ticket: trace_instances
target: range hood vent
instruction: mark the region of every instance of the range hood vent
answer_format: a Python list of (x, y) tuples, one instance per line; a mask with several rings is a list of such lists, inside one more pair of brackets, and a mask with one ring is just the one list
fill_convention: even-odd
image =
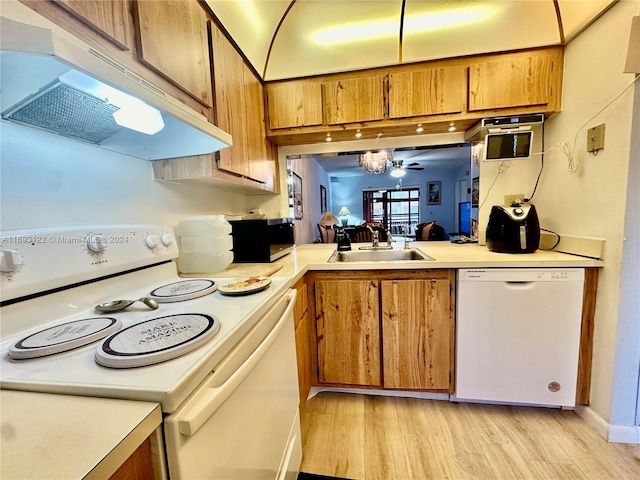
[(3, 114), (4, 119), (23, 125), (30, 126), (98, 145), (102, 142), (122, 129), (115, 121), (113, 115), (119, 108), (57, 81), (45, 88), (43, 92), (28, 99), (10, 110), (7, 114)]
[[(208, 122), (206, 118), (168, 95), (163, 91), (79, 40), (23, 5), (16, 2), (3, 2), (0, 22), (0, 92), (0, 109), (2, 120), (60, 135), (116, 152), (147, 160), (154, 160), (208, 154), (232, 145), (231, 136)], [(111, 99), (122, 96), (153, 112), (152, 117), (142, 117), (142, 129), (132, 129), (129, 120), (122, 116), (126, 108)], [(69, 82), (65, 79), (72, 79), (80, 83)]]

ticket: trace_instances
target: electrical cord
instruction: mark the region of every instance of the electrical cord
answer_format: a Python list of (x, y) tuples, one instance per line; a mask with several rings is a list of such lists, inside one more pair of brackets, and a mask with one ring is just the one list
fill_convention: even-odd
[(509, 169), (511, 165), (511, 161), (507, 160), (506, 161), (502, 161), (498, 168), (497, 174), (492, 183), (488, 189), (484, 199), (480, 205), (479, 204), (478, 210), (480, 210), (485, 203), (488, 198), (490, 192), (497, 180), (500, 175), (505, 172)]
[(560, 234), (557, 233), (557, 232), (542, 228), (539, 230), (543, 231), (556, 235), (556, 242), (552, 247), (548, 248), (540, 248), (540, 250), (549, 251), (554, 249), (559, 245), (561, 238)]
[(600, 110), (588, 120), (578, 129), (574, 138), (573, 145), (574, 150), (579, 133), (586, 127), (587, 123), (588, 124), (601, 114), (601, 113), (617, 100), (628, 90), (637, 82), (640, 76), (636, 76), (634, 80), (625, 88), (614, 98), (610, 101)]
[(544, 132), (544, 123), (542, 123), (542, 131), (541, 140), (542, 144), (541, 163), (540, 170), (535, 183), (532, 193), (529, 198), (524, 198), (522, 202), (526, 203), (530, 202), (533, 198), (536, 192), (539, 182), (544, 166), (544, 152), (545, 154), (544, 141), (545, 137)]

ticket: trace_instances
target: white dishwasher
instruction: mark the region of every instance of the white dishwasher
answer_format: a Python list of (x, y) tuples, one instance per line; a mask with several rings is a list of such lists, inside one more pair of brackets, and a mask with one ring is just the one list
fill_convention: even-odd
[(583, 294), (584, 268), (537, 268), (497, 269), (462, 269), (458, 271), (457, 292), (456, 358), (456, 393), (452, 400), (573, 407), (575, 403)]

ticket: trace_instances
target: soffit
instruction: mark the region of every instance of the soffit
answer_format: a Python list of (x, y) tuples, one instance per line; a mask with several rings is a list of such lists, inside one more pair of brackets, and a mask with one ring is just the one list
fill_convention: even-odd
[(293, 78), (453, 57), (565, 44), (598, 17), (615, 0), (466, 0), (372, 0), (364, 1), (342, 0), (205, 0), (258, 73), (266, 80)]

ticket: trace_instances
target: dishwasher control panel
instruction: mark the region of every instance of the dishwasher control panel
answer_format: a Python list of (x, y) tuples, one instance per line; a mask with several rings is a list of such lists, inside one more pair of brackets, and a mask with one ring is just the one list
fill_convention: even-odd
[(584, 268), (552, 268), (548, 269), (534, 268), (529, 269), (525, 268), (487, 268), (485, 269), (460, 269), (458, 273), (458, 281), (489, 281), (506, 282), (559, 281), (584, 281)]

